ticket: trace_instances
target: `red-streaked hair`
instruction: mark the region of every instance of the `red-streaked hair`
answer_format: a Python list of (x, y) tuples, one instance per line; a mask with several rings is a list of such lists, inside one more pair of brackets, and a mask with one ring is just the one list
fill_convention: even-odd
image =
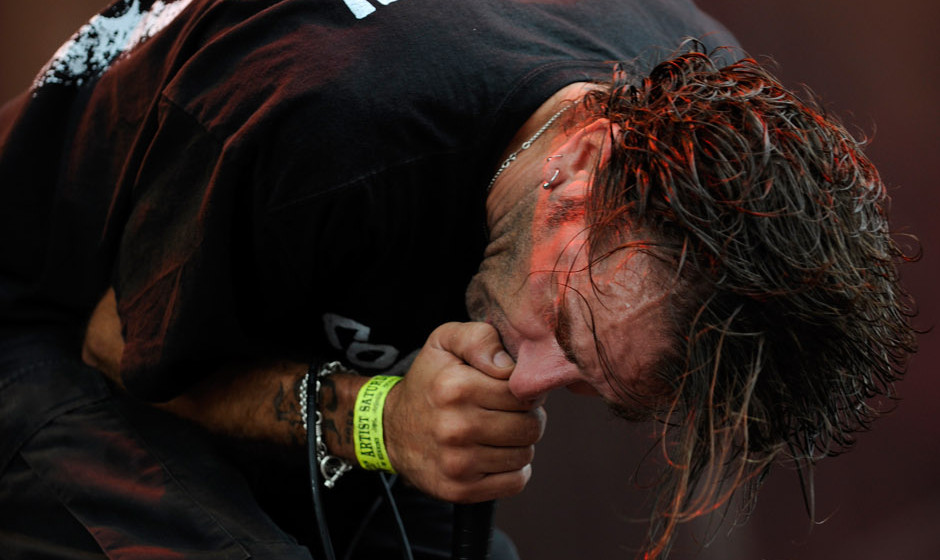
[[(693, 50), (657, 65), (642, 82), (618, 69), (610, 86), (590, 93), (577, 109), (577, 121), (606, 118), (613, 122), (610, 159), (596, 171), (587, 207), (592, 262), (615, 256), (619, 250), (643, 250), (660, 260), (671, 291), (669, 313), (675, 349), (653, 372), (669, 392), (668, 405), (656, 412), (662, 422), (662, 443), (667, 459), (659, 487), (646, 558), (666, 557), (678, 524), (723, 507), (738, 490), (745, 489), (744, 514), (753, 506), (754, 493), (774, 460), (789, 459), (800, 469), (804, 493), (812, 516), (812, 467), (819, 458), (845, 451), (882, 411), (916, 347), (912, 300), (899, 284), (897, 264), (910, 259), (889, 232), (886, 210), (889, 197), (875, 168), (863, 153), (863, 145), (812, 99), (801, 99), (750, 58), (722, 67), (693, 43)], [(624, 239), (624, 230), (643, 232), (643, 247)], [(617, 365), (607, 363), (612, 383)], [(646, 403), (649, 395), (634, 395)]]

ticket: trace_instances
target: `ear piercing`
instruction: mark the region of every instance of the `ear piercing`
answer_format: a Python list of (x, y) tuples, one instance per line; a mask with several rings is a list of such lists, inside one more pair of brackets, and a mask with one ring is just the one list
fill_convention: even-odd
[[(546, 190), (550, 189), (551, 186), (559, 175), (560, 171), (557, 167), (554, 171), (554, 173), (550, 179), (542, 184), (541, 187)], [(550, 162), (554, 158), (559, 158), (563, 157), (563, 154), (556, 155), (550, 156), (545, 161)]]
[(550, 179), (542, 184), (542, 188), (547, 190), (550, 189), (551, 185), (555, 180), (559, 174), (559, 169), (556, 168), (554, 172), (554, 173)]
[(559, 119), (562, 115), (572, 107), (576, 106), (581, 101), (579, 100), (565, 106), (556, 113), (531, 137), (521, 145), (519, 149), (510, 154), (497, 170), (487, 187), (486, 193), (489, 193), (498, 178), (517, 158), (520, 153), (530, 148), (535, 141), (551, 127), (553, 123)]

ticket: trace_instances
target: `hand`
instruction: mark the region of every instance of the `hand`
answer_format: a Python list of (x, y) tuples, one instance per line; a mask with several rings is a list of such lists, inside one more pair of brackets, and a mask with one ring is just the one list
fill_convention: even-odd
[(461, 503), (478, 502), (520, 493), (530, 478), (535, 443), (542, 437), (546, 420), (542, 399), (531, 401), (519, 400), (509, 391), (508, 380), (515, 364), (503, 348), (496, 330), (486, 323), (447, 323), (432, 332), (405, 378), (388, 394), (384, 414), (386, 445), (392, 464), (403, 477), (423, 491), (440, 499)]

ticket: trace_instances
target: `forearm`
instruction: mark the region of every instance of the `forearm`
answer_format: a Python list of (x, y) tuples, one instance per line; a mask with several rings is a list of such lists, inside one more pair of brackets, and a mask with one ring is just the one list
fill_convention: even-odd
[[(236, 368), (224, 368), (193, 389), (171, 401), (157, 406), (201, 425), (213, 433), (240, 440), (269, 443), (291, 447), (304, 446), (305, 438), (298, 388), (308, 366), (300, 363), (282, 362), (276, 364)], [(323, 436), (332, 455), (354, 460), (351, 429), (353, 407), (357, 391), (367, 378), (351, 374), (342, 374), (323, 379), (319, 407), (323, 417)], [(314, 421), (311, 417), (310, 429)]]
[[(286, 361), (221, 367), (184, 394), (166, 403), (153, 405), (201, 425), (211, 432), (231, 439), (293, 447), (304, 446), (305, 438), (298, 392), (299, 385), (308, 368), (307, 364)], [(322, 379), (319, 408), (323, 416), (324, 438), (332, 455), (355, 461), (351, 429), (354, 403), (359, 389), (366, 381), (365, 377), (352, 374), (339, 374)], [(95, 309), (87, 327), (83, 348), (83, 361), (100, 370), (117, 384), (122, 385), (119, 373), (124, 344), (113, 291), (108, 291)]]
[[(481, 323), (448, 323), (433, 330), (403, 381), (390, 390), (383, 410), (384, 438), (390, 465), (417, 488), (446, 501), (470, 502), (487, 500), (519, 493), (530, 478), (534, 446), (544, 430), (545, 416), (541, 401), (520, 400), (512, 394), (508, 381), (514, 366), (502, 346), (496, 329)], [(262, 445), (264, 454), (279, 449), (287, 452), (287, 457), (301, 457), (305, 442), (299, 386), (309, 366), (303, 363), (281, 361), (221, 367), (183, 395), (158, 406), (229, 439)], [(355, 399), (368, 378), (359, 375), (342, 373), (321, 378), (318, 407), (322, 415), (322, 432), (329, 454), (357, 464), (353, 439)], [(123, 346), (113, 293), (108, 293), (94, 312), (86, 333), (83, 358), (120, 384), (118, 373)], [(311, 378), (307, 391), (314, 390), (316, 380)], [(315, 418), (308, 418), (308, 428), (313, 430)]]

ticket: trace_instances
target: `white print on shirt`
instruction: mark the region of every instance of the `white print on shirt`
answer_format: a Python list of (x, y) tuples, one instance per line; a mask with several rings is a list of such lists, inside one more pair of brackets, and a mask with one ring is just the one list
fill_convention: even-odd
[[(376, 9), (369, 0), (344, 0), (345, 3), (357, 19), (361, 19), (375, 12)], [(376, 0), (382, 5), (387, 5), (398, 0)]]
[(338, 350), (344, 351), (347, 362), (351, 367), (392, 375), (405, 375), (420, 350), (416, 350), (398, 361), (399, 350), (390, 345), (374, 344), (369, 342), (371, 328), (351, 319), (327, 312), (323, 317), (324, 330), (331, 345)]
[(148, 10), (141, 7), (141, 0), (124, 0), (113, 5), (105, 12), (94, 17), (77, 31), (55, 54), (40, 72), (33, 84), (33, 93), (46, 84), (80, 85), (99, 76), (120, 56), (138, 44), (150, 38), (175, 19), (192, 0), (155, 0)]

